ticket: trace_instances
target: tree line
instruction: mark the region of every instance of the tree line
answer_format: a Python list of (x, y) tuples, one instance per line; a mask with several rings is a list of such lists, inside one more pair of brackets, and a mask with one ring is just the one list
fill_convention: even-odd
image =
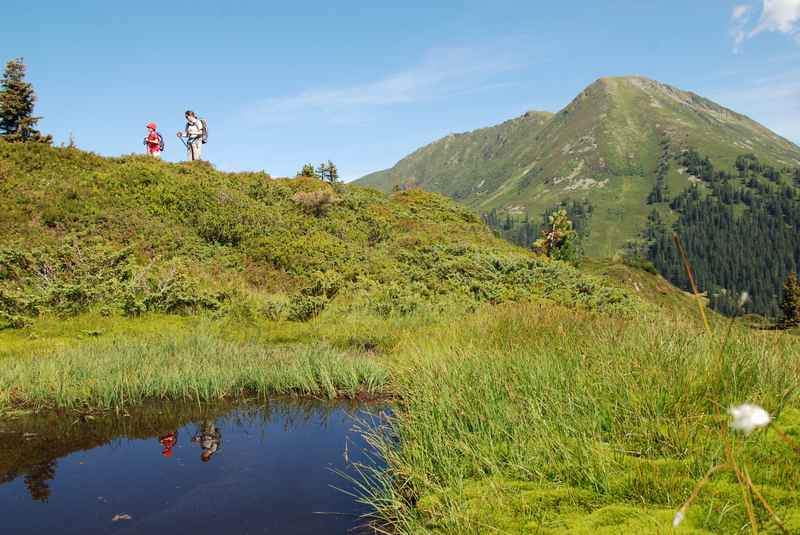
[(304, 165), (300, 171), (298, 171), (297, 176), (314, 178), (318, 178), (333, 184), (339, 182), (338, 168), (332, 161), (328, 160), (327, 162), (323, 162), (316, 168), (310, 163)]
[(700, 180), (670, 200), (662, 199), (679, 216), (671, 227), (663, 221), (660, 210), (654, 209), (650, 214), (644, 236), (647, 241), (647, 257), (668, 280), (688, 291), (690, 285), (680, 257), (673, 243), (673, 233), (677, 233), (681, 239), (701, 290), (707, 292), (712, 307), (725, 314), (736, 314), (741, 293), (748, 292), (750, 299), (748, 311), (776, 318), (787, 317), (781, 306), (785, 298), (785, 280), (800, 267), (800, 168), (776, 168), (762, 163), (753, 153), (738, 156), (732, 172), (715, 168), (710, 159), (694, 150), (687, 150), (676, 158), (687, 172)]

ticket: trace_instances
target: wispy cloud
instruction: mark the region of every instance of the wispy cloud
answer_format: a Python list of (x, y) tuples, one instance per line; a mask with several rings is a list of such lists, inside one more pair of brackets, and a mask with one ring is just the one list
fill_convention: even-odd
[(746, 4), (741, 5), (736, 5), (733, 10), (732, 17), (735, 20), (739, 20), (747, 16), (753, 7)]
[(747, 35), (745, 29), (750, 19), (750, 15), (752, 10), (752, 6), (745, 4), (740, 5), (736, 5), (733, 9), (731, 17), (731, 24), (730, 33), (734, 40), (734, 52), (738, 54), (740, 45), (745, 39)]
[(738, 53), (741, 44), (746, 40), (765, 32), (777, 32), (792, 36), (794, 40), (800, 43), (800, 33), (797, 28), (800, 24), (800, 0), (762, 0), (761, 14), (755, 25), (751, 25), (751, 14), (754, 7), (750, 4), (739, 4), (734, 7), (731, 15), (730, 32), (734, 42), (734, 52)]
[(251, 104), (245, 109), (252, 122), (263, 123), (292, 121), (299, 115), (310, 112), (326, 115), (331, 122), (348, 123), (368, 109), (412, 103), (427, 100), (433, 100), (494, 87), (499, 84), (492, 79), (498, 74), (514, 69), (518, 64), (507, 50), (490, 48), (440, 48), (430, 50), (420, 62), (411, 68), (368, 82), (342, 87), (329, 87), (306, 89), (295, 94), (265, 99)]

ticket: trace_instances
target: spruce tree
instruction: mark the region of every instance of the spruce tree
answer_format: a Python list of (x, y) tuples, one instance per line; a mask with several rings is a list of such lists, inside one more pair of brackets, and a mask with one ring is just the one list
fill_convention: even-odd
[(576, 245), (577, 234), (573, 228), (573, 224), (570, 220), (566, 210), (561, 208), (549, 216), (549, 223), (547, 227), (541, 230), (541, 237), (533, 243), (533, 247), (536, 252), (555, 259), (571, 262), (576, 261), (578, 256)]
[(302, 169), (297, 173), (297, 176), (316, 178), (317, 174), (313, 165), (309, 163), (303, 165)]
[(339, 176), (337, 167), (332, 161), (328, 160), (326, 163), (327, 171), (327, 180), (332, 184), (338, 182)]
[(783, 299), (781, 307), (783, 315), (783, 325), (787, 328), (800, 326), (800, 284), (796, 272), (791, 272), (788, 276), (784, 284), (783, 293)]
[(0, 91), (0, 138), (10, 142), (31, 142), (52, 143), (52, 137), (42, 135), (35, 127), (41, 117), (34, 117), (33, 113), (36, 97), (31, 83), (24, 81), (26, 67), (21, 57), (9, 61), (6, 65)]
[(323, 181), (327, 179), (329, 170), (328, 167), (327, 163), (323, 162), (319, 166), (316, 170), (316, 172), (320, 179), (324, 180)]

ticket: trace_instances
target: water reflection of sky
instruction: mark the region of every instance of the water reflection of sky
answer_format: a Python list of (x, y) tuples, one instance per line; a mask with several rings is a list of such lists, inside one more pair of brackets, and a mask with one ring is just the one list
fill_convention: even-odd
[[(152, 533), (163, 529), (196, 534), (219, 533), (344, 533), (359, 522), (353, 518), (364, 510), (353, 498), (331, 487), (349, 487), (346, 480), (331, 470), (353, 470), (345, 464), (345, 442), (350, 462), (364, 461), (364, 443), (354, 426), (353, 415), (364, 415), (352, 405), (290, 404), (276, 401), (267, 406), (241, 408), (176, 406), (151, 407), (119, 417), (78, 422), (61, 419), (26, 420), (0, 425), (0, 483), (0, 509), (5, 533)], [(130, 515), (130, 519), (111, 521), (115, 515)], [(173, 431), (176, 441), (161, 440)], [(370, 408), (369, 413), (378, 413), (379, 408)]]

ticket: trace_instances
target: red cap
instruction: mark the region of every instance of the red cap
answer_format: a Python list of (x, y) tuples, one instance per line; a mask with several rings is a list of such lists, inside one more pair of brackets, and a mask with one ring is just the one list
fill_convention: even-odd
[(145, 126), (149, 129), (156, 130), (157, 128), (156, 123), (152, 122), (150, 122)]
[(173, 454), (173, 452), (171, 448), (169, 448), (162, 451), (162, 455), (167, 458), (170, 458)]

